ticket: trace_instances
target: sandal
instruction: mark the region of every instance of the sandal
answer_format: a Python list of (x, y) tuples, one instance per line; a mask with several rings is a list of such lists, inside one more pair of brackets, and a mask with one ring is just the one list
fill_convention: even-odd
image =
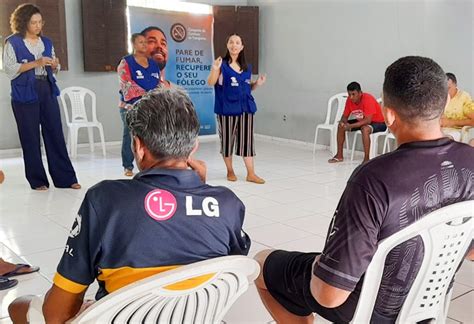
[(2, 275), (1, 277), (8, 278), (15, 276), (18, 276), (33, 273), (39, 271), (40, 268), (36, 266), (31, 266), (27, 264), (16, 264), (16, 265), (15, 269), (9, 272)]
[(76, 190), (81, 189), (81, 185), (79, 183), (75, 183), (70, 186), (71, 189), (75, 189)]
[(228, 174), (227, 176), (227, 180), (233, 182), (237, 181), (238, 180), (235, 174)]
[(343, 158), (340, 158), (334, 157), (330, 159), (329, 158), (328, 163), (336, 163), (343, 162)]
[(246, 181), (249, 182), (255, 183), (258, 184), (264, 184), (265, 182), (265, 180), (255, 175), (255, 176), (250, 177), (248, 176), (246, 177)]
[(17, 285), (18, 284), (18, 280), (14, 279), (9, 279), (3, 276), (0, 276), (0, 290), (5, 290), (13, 287)]

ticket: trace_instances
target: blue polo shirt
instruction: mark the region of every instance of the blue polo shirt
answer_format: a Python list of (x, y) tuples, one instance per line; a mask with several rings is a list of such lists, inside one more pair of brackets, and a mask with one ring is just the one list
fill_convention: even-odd
[(225, 187), (214, 187), (203, 183), (193, 170), (151, 169), (138, 174), (131, 180), (104, 180), (88, 190), (69, 235), (64, 254), (58, 266), (54, 281), (55, 285), (72, 293), (80, 293), (97, 278), (100, 287), (96, 296), (96, 300), (128, 284), (155, 274), (183, 265), (212, 258), (229, 255), (246, 255), (250, 247), (250, 239), (242, 230), (245, 211), (244, 205), (234, 193)]

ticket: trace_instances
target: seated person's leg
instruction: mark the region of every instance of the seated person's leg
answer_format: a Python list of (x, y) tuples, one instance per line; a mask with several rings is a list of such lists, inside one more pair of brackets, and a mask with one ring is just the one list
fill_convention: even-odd
[(316, 313), (330, 321), (339, 323), (344, 322), (349, 322), (353, 316), (357, 302), (357, 297), (351, 294), (347, 301), (338, 307), (332, 308), (327, 308), (320, 305), (313, 297), (310, 286), (313, 264), (318, 253), (311, 253), (291, 252), (279, 250), (266, 250), (260, 252), (255, 258), (261, 266), (261, 273), (255, 282), (260, 295), (264, 304), (274, 318), (279, 323), (312, 323), (314, 319), (312, 313)]
[(370, 135), (372, 132), (372, 127), (369, 125), (365, 125), (361, 127), (362, 139), (364, 152), (364, 156), (363, 163), (368, 161), (370, 158)]
[(364, 162), (368, 161), (370, 158), (370, 146), (371, 142), (370, 135), (374, 133), (382, 132), (386, 131), (387, 127), (385, 123), (380, 123), (376, 122), (378, 123), (371, 123), (370, 125), (364, 126), (361, 127), (362, 137), (364, 148)]
[[(311, 311), (301, 309), (297, 312), (288, 310), (282, 303), (281, 301), (283, 297), (277, 299), (272, 295), (276, 295), (276, 287), (275, 289), (271, 286), (272, 294), (267, 286), (267, 281), (269, 281), (272, 286), (272, 282), (267, 278), (271, 275), (266, 274), (267, 271), (273, 271), (273, 268), (267, 266), (266, 263), (268, 256), (274, 252), (280, 252), (273, 250), (265, 250), (259, 252), (255, 257), (261, 268), (261, 272), (255, 282), (258, 292), (265, 306), (271, 315), (276, 321), (278, 323), (313, 323), (314, 317)], [(284, 278), (280, 278), (280, 283), (284, 282)], [(299, 306), (294, 306), (295, 310)]]
[[(30, 304), (32, 304), (32, 300), (39, 297), (32, 295), (28, 295), (26, 296), (18, 297), (9, 305), (8, 310), (11, 319), (15, 324), (26, 323), (30, 322), (34, 323), (36, 318), (36, 322), (40, 321), (42, 319), (42, 304), (41, 302), (38, 309), (32, 309), (30, 313), (37, 313), (37, 315), (41, 315), (39, 319), (35, 317), (35, 318), (28, 318), (29, 308), (30, 310)], [(33, 308), (37, 308), (36, 302), (35, 305), (31, 305)], [(42, 321), (44, 322), (44, 318)]]
[[(346, 136), (346, 132), (349, 131), (354, 131), (359, 129), (360, 128), (349, 129), (351, 130), (346, 129), (345, 124), (341, 122), (338, 124), (337, 131), (337, 151), (336, 155), (332, 158), (328, 160), (329, 163), (333, 163), (342, 162), (343, 160), (343, 154), (344, 144)], [(348, 124), (352, 124), (358, 121), (356, 120), (350, 120), (349, 119)]]

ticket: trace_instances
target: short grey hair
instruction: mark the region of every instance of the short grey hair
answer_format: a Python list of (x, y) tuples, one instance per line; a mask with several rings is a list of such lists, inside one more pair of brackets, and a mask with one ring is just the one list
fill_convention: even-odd
[(140, 138), (154, 157), (158, 159), (187, 159), (191, 153), (195, 145), (199, 133), (200, 125), (192, 102), (188, 96), (184, 91), (177, 89), (157, 89), (149, 92), (134, 104), (133, 108), (127, 112), (126, 119), (127, 123), (132, 135)]

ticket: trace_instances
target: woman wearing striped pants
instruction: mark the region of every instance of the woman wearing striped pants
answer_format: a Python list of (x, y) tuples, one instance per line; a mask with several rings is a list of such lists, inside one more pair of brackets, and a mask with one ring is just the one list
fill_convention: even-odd
[(224, 58), (218, 57), (213, 63), (208, 80), (208, 84), (215, 87), (215, 105), (214, 109), (217, 116), (219, 127), (219, 135), (221, 143), (221, 151), (227, 170), (227, 180), (236, 182), (237, 178), (233, 169), (232, 158), (234, 147), (238, 156), (242, 156), (247, 170), (247, 181), (259, 184), (266, 183), (263, 179), (256, 175), (254, 168), (254, 159), (255, 153), (253, 129), (253, 124), (254, 114), (257, 109), (251, 91), (264, 84), (266, 78), (264, 75), (258, 77), (257, 81), (251, 81), (251, 65), (247, 64), (245, 60), (243, 40), (239, 35), (235, 34), (228, 37), (227, 44), (227, 51)]

